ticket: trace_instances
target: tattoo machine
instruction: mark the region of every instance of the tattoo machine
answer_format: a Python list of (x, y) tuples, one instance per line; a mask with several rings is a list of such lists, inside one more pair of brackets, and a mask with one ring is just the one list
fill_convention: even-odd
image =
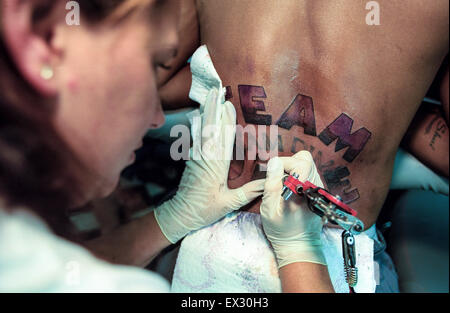
[(342, 234), (342, 246), (344, 262), (344, 269), (347, 281), (351, 292), (354, 292), (353, 288), (357, 283), (358, 278), (356, 265), (355, 246), (354, 236), (360, 233), (364, 230), (364, 226), (361, 220), (356, 217), (357, 212), (344, 203), (339, 196), (335, 196), (326, 190), (316, 186), (309, 181), (303, 182), (298, 180), (299, 175), (293, 172), (293, 175), (287, 176), (284, 179), (282, 196), (286, 202), (293, 194), (306, 198), (309, 209), (323, 220), (324, 224), (328, 222), (341, 227), (345, 230)]

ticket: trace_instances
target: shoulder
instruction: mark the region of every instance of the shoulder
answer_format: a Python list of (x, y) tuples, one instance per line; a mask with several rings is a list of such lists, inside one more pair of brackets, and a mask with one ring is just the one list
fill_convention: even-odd
[(67, 241), (52, 234), (43, 221), (26, 211), (18, 211), (8, 214), (0, 210), (0, 275), (2, 279), (0, 283), (0, 292), (169, 292), (169, 285), (163, 278), (156, 274), (139, 268), (112, 265), (96, 258), (82, 247)]

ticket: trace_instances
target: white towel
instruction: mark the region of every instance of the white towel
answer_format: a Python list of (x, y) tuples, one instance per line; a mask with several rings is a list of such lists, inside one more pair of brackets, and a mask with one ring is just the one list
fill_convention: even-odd
[(213, 88), (215, 88), (221, 92), (221, 103), (225, 102), (226, 88), (222, 87), (222, 82), (214, 66), (206, 45), (199, 47), (192, 57), (190, 66), (192, 74), (192, 83), (189, 96), (191, 100), (195, 101), (200, 104), (200, 111), (203, 112), (203, 108), (209, 91)]
[[(172, 281), (172, 292), (201, 292), (245, 292), (265, 292), (274, 293), (281, 292), (281, 283), (279, 279), (274, 253), (263, 232), (260, 215), (247, 212), (233, 212), (215, 224), (188, 235), (182, 242), (178, 256)], [(336, 292), (345, 293), (350, 292), (345, 280), (341, 243), (341, 229), (325, 227), (322, 232), (323, 248), (333, 286)], [(373, 241), (368, 235), (375, 234), (374, 226), (365, 233), (355, 236), (356, 248), (356, 261), (358, 269), (358, 283), (354, 290), (359, 293), (370, 293), (375, 292), (376, 285), (373, 256)]]

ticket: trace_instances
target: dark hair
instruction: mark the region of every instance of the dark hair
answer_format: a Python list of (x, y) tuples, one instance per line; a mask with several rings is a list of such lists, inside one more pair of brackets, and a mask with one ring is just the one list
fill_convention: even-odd
[(90, 21), (99, 21), (104, 19), (110, 15), (117, 7), (125, 2), (124, 0), (98, 0), (94, 1), (88, 0), (79, 0), (78, 2), (85, 18)]
[[(59, 135), (53, 126), (52, 119), (56, 108), (55, 101), (45, 99), (30, 86), (17, 69), (0, 34), (0, 197), (9, 208), (24, 207), (31, 209), (40, 215), (55, 229), (54, 225), (64, 214), (65, 210), (81, 193), (81, 181), (85, 172), (69, 147)], [(80, 0), (80, 7), (83, 17), (94, 23), (100, 21), (108, 16), (121, 4), (128, 0)], [(48, 1), (45, 6), (38, 9), (33, 15), (34, 19), (47, 15), (45, 10), (52, 10), (55, 1)]]

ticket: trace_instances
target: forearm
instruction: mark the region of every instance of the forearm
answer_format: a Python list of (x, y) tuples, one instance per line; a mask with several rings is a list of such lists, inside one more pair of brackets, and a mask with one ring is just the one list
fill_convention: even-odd
[(174, 110), (182, 108), (199, 106), (195, 102), (189, 99), (189, 93), (191, 85), (192, 77), (189, 64), (184, 67), (173, 77), (164, 85), (158, 90), (162, 105), (164, 110)]
[(444, 115), (446, 119), (447, 124), (449, 124), (450, 123), (449, 118), (449, 69), (447, 66), (447, 68), (441, 83), (440, 93), (442, 105), (443, 105)]
[(418, 159), (441, 175), (448, 177), (449, 175), (449, 137), (448, 126), (440, 108), (432, 108), (422, 106), (418, 112), (407, 133), (402, 145)]
[(112, 263), (144, 267), (149, 264), (154, 257), (163, 249), (171, 244), (162, 233), (152, 211), (152, 213), (145, 216), (118, 228), (107, 235), (98, 238), (85, 243), (84, 246), (98, 257)]
[(158, 76), (158, 89), (164, 110), (173, 110), (181, 108), (196, 106), (196, 104), (190, 100), (188, 96), (191, 83), (192, 75), (190, 71), (190, 67), (187, 63), (188, 60), (200, 45), (200, 31), (195, 0), (184, 0), (180, 1), (181, 7), (179, 21), (179, 39), (178, 52), (176, 56), (169, 65), (169, 69), (161, 71)]
[(301, 262), (295, 262), (297, 263), (292, 263), (285, 266), (281, 267), (279, 271), (283, 292), (288, 293), (334, 293), (334, 291), (328, 271), (327, 266), (315, 263)]

